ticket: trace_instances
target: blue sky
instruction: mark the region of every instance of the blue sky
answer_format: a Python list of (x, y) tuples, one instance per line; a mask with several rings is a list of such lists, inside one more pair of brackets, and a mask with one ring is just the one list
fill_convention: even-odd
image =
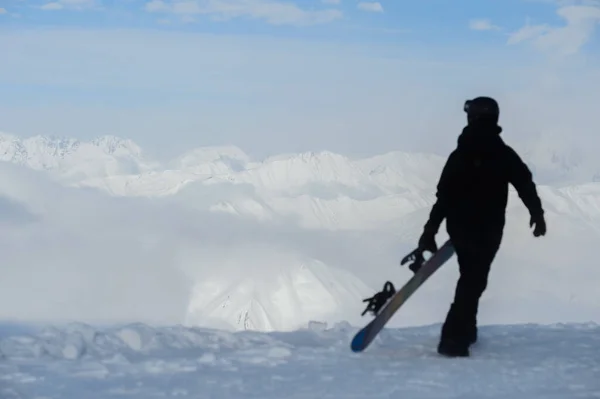
[(600, 122), (594, 108), (600, 89), (598, 25), (600, 21), (600, 1), (494, 0), (347, 1), (211, 0), (196, 1), (76, 0), (39, 1), (0, 0), (0, 53), (8, 55), (0, 65), (0, 130), (20, 135), (54, 134), (88, 139), (104, 133), (130, 137), (149, 150), (167, 156), (200, 145), (234, 144), (259, 157), (278, 152), (328, 149), (356, 155), (397, 150), (445, 151), (452, 146), (465, 118), (460, 109), (466, 98), (482, 94), (495, 95), (501, 102), (503, 123), (520, 139), (525, 132), (561, 135), (572, 126), (583, 137), (592, 136), (591, 126)]
[[(446, 0), (407, 1), (307, 0), (300, 1), (256, 0), (177, 1), (169, 0), (140, 1), (132, 0), (59, 0), (55, 1), (3, 0), (2, 5), (5, 12), (2, 25), (18, 28), (47, 26), (98, 28), (155, 28), (167, 30), (237, 34), (260, 34), (289, 37), (319, 38), (348, 41), (385, 41), (440, 44), (490, 43), (497, 44), (506, 42), (507, 36), (520, 30), (529, 19), (532, 24), (559, 27), (566, 22), (557, 13), (559, 6), (598, 7), (594, 2), (554, 2), (547, 0), (462, 0), (458, 3), (451, 3)], [(594, 41), (594, 35), (590, 35), (590, 46)], [(481, 37), (483, 31), (492, 33)]]

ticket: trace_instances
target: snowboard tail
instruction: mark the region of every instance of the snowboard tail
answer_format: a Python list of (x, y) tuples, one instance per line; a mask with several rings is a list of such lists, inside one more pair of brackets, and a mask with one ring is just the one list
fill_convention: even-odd
[(413, 251), (402, 260), (402, 264), (406, 263), (409, 259), (417, 258), (418, 266), (412, 267), (416, 264), (411, 265), (411, 269), (415, 273), (404, 286), (393, 294), (389, 300), (376, 315), (373, 320), (358, 332), (354, 337), (351, 343), (351, 350), (354, 352), (361, 352), (365, 350), (396, 312), (433, 273), (437, 270), (453, 256), (455, 252), (452, 243), (448, 239), (428, 260), (424, 261), (422, 257), (422, 253), (418, 250)]

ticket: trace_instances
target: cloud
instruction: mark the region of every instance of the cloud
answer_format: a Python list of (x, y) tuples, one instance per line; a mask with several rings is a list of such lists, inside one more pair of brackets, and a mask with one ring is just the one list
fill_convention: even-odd
[(45, 10), (60, 10), (64, 8), (64, 7), (61, 3), (57, 2), (51, 2), (53, 3), (48, 3), (40, 7), (40, 9)]
[(378, 2), (359, 2), (356, 7), (360, 10), (370, 12), (383, 12), (383, 6)]
[(7, 10), (4, 8), (0, 7), (0, 15), (7, 14)]
[[(309, 231), (297, 227), (292, 220), (283, 219), (267, 223), (193, 209), (184, 201), (175, 199), (117, 198), (92, 189), (66, 188), (50, 180), (46, 174), (0, 161), (0, 250), (2, 254), (2, 267), (0, 271), (0, 319), (29, 319), (61, 321), (72, 320), (91, 322), (129, 321), (134, 320), (155, 323), (180, 323), (184, 322), (193, 287), (204, 276), (215, 278), (234, 271), (239, 276), (268, 279), (270, 270), (283, 267), (271, 261), (284, 255), (288, 258), (314, 257), (346, 270), (353, 269), (372, 276), (373, 268), (364, 269), (370, 256), (365, 249), (386, 247), (390, 256), (395, 257), (398, 249), (395, 237), (388, 235), (388, 242), (376, 233), (365, 236), (350, 233)], [(218, 197), (219, 186), (202, 191)]]
[(71, 10), (79, 10), (95, 8), (98, 6), (96, 0), (58, 0), (56, 1), (47, 3), (41, 6), (40, 9), (49, 11), (66, 9)]
[(333, 5), (337, 5), (341, 4), (341, 0), (321, 0), (322, 3), (327, 4)]
[(578, 53), (581, 49), (590, 39), (593, 35), (600, 21), (600, 6), (595, 3), (591, 3), (588, 5), (571, 5), (560, 7), (557, 11), (557, 15), (565, 20), (565, 25), (560, 27), (551, 26), (547, 24), (530, 25), (528, 21), (525, 26), (510, 35), (507, 43), (512, 45), (524, 42), (530, 42), (538, 49), (562, 56), (572, 55)]
[(0, 195), (0, 225), (20, 225), (30, 223), (38, 220), (39, 219), (22, 204), (9, 198)]
[(172, 13), (188, 20), (197, 15), (208, 15), (217, 20), (229, 20), (234, 18), (247, 17), (264, 20), (273, 25), (295, 25), (300, 26), (327, 23), (342, 18), (343, 12), (334, 9), (314, 10), (305, 10), (292, 3), (270, 0), (215, 0), (207, 3), (198, 1), (174, 1), (153, 0), (145, 4), (145, 11), (152, 12)]
[(497, 30), (501, 29), (497, 26), (492, 24), (492, 22), (488, 19), (473, 19), (469, 21), (469, 28), (473, 30), (481, 31), (492, 30)]

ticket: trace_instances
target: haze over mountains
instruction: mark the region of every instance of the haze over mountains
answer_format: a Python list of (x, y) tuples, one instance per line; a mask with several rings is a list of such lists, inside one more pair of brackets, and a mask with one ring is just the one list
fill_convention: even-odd
[[(357, 160), (327, 151), (279, 155), (255, 161), (237, 147), (210, 147), (194, 149), (166, 163), (147, 158), (141, 148), (130, 140), (107, 136), (91, 142), (40, 136), (23, 139), (2, 133), (0, 145), (0, 214), (7, 266), (0, 274), (0, 317), (93, 320), (136, 319), (240, 329), (287, 330), (305, 326), (310, 320), (364, 323), (362, 299), (379, 290), (388, 279), (400, 286), (411, 274), (397, 263), (415, 244), (434, 199), (434, 188), (446, 158), (433, 154), (394, 152)], [(600, 232), (600, 163), (569, 150), (540, 145), (518, 148), (534, 172), (547, 214), (549, 234), (541, 240), (532, 238), (527, 211), (513, 191), (504, 243), (492, 273), (489, 288), (483, 299), (481, 321), (489, 323), (575, 321), (600, 321), (596, 286), (600, 275), (593, 254)], [(441, 321), (450, 302), (457, 274), (454, 259), (421, 289), (391, 325), (415, 325)], [(447, 237), (442, 227), (437, 243)]]

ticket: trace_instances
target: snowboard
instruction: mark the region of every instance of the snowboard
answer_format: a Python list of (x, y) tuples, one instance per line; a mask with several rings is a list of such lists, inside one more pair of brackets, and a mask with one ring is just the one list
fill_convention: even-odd
[[(395, 313), (422, 284), (437, 270), (453, 256), (455, 252), (452, 243), (448, 240), (428, 259), (423, 261), (417, 271), (412, 269), (415, 273), (401, 289), (395, 292), (370, 323), (356, 333), (351, 342), (351, 350), (354, 352), (360, 352), (364, 351)], [(422, 252), (415, 250), (402, 259), (401, 265), (416, 257), (422, 257)]]

